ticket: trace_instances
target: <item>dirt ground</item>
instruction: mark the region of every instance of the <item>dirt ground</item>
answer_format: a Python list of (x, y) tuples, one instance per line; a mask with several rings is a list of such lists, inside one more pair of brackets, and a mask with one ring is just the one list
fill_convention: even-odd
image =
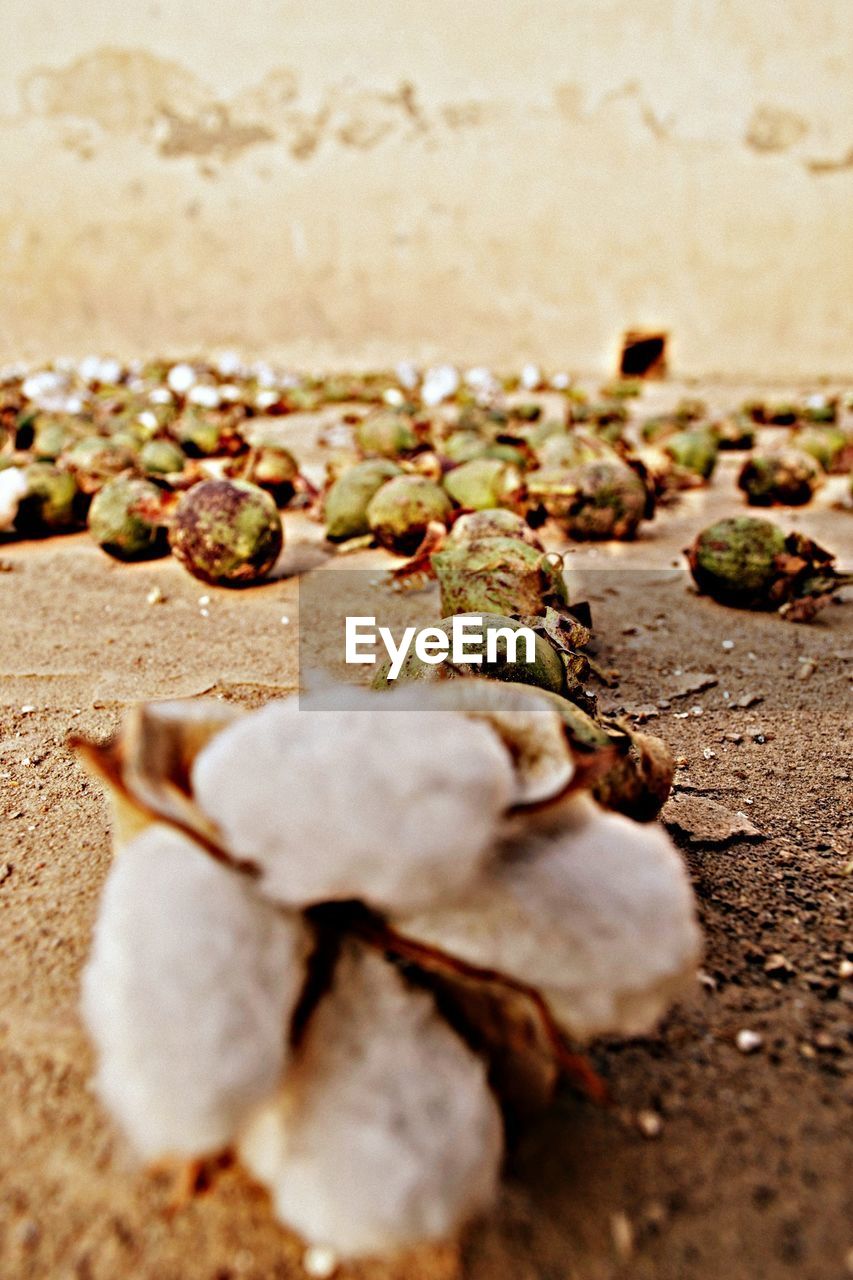
[[(460, 1243), (345, 1272), (369, 1280), (772, 1280), (830, 1280), (853, 1274), (853, 1173), (850, 1136), (853, 958), (849, 913), (853, 844), (853, 762), (850, 743), (853, 606), (827, 608), (810, 627), (728, 610), (694, 594), (678, 552), (708, 517), (743, 508), (733, 486), (737, 459), (728, 457), (707, 494), (689, 494), (628, 547), (575, 548), (565, 555), (571, 591), (592, 601), (599, 659), (620, 673), (602, 701), (645, 716), (681, 758), (676, 791), (687, 812), (678, 835), (693, 877), (706, 933), (706, 952), (697, 990), (652, 1037), (594, 1046), (593, 1061), (612, 1086), (614, 1106), (601, 1110), (565, 1092), (513, 1151), (500, 1203)], [(170, 1213), (170, 1182), (136, 1167), (90, 1093), (91, 1055), (77, 1017), (78, 982), (109, 857), (108, 806), (64, 744), (70, 732), (103, 739), (116, 729), (124, 706), (139, 698), (215, 695), (253, 705), (297, 685), (298, 570), (325, 568), (321, 533), (299, 515), (286, 518), (288, 546), (272, 582), (244, 593), (204, 588), (170, 560), (128, 567), (109, 561), (82, 535), (0, 549), (0, 890), (0, 1276), (16, 1280), (295, 1280), (302, 1275), (300, 1242), (274, 1224), (265, 1195), (233, 1168), (178, 1213)], [(831, 509), (832, 485), (807, 510), (775, 517), (812, 535), (853, 564), (853, 515)], [(710, 842), (689, 834), (695, 797), (711, 799), (758, 830)], [(285, 430), (301, 458), (317, 461), (308, 425), (288, 421)], [(744, 1054), (735, 1041), (744, 1029), (759, 1033), (760, 1046)], [(373, 567), (375, 552), (349, 557), (346, 568)], [(435, 588), (417, 606), (437, 617)], [(663, 403), (682, 389), (666, 386), (653, 394)], [(741, 393), (720, 388), (719, 398), (736, 403)]]

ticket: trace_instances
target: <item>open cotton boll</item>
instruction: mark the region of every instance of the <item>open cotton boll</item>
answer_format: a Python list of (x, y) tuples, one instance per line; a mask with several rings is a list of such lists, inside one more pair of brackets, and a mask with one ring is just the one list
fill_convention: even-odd
[(189, 839), (165, 825), (152, 825), (126, 846), (110, 870), (101, 903), (91, 956), (84, 976), (83, 1013), (98, 1052), (97, 1085), (103, 1100), (141, 1155), (195, 1156), (226, 1146), (249, 1109), (276, 1089), (286, 1064), (290, 1019), (304, 983), (309, 936), (301, 920), (287, 917), (260, 897), (241, 876), (217, 863)]
[(271, 703), (222, 731), (198, 754), (191, 775), (196, 805), (217, 825), (222, 840), (233, 855), (257, 863), (262, 869), (261, 891), (278, 901), (299, 907), (325, 901), (359, 899), (380, 910), (414, 910), (468, 887), (487, 860), (515, 786), (510, 756), (490, 726), (450, 712), (394, 711), (379, 694), (364, 694), (360, 702), (321, 712), (292, 699)]
[(392, 1251), (419, 1241), (448, 1237), (468, 1217), (486, 1207), (495, 1194), (502, 1155), (502, 1121), (487, 1084), (484, 1065), (438, 1015), (430, 995), (408, 988), (398, 973), (380, 957), (350, 944), (339, 962), (333, 990), (317, 1008), (279, 1099), (261, 1107), (238, 1145), (242, 1161), (272, 1193), (277, 1215), (310, 1243), (327, 1246), (346, 1257)]
[(0, 471), (0, 532), (10, 531), (14, 526), (14, 522), (17, 516), (20, 502), (28, 491), (28, 486), (23, 469), (13, 466)]
[(475, 966), (491, 969), (539, 990), (564, 1032), (581, 1041), (604, 1033), (637, 1034), (648, 1032), (695, 970), (700, 942), (690, 885), (680, 857), (663, 830), (599, 810), (586, 796), (579, 796), (570, 804), (565, 825), (546, 836), (533, 836), (504, 852), (474, 889), (457, 903), (395, 922), (402, 936), (427, 944)]

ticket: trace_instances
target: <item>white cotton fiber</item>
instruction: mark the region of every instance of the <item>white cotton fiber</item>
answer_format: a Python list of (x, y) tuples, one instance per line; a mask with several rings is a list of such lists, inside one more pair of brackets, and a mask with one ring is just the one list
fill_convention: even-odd
[(28, 491), (28, 485), (23, 469), (12, 466), (0, 471), (0, 532), (6, 532), (12, 529), (17, 515), (20, 502)]
[(215, 861), (185, 836), (164, 825), (153, 825), (124, 847), (112, 866), (102, 898), (91, 956), (84, 975), (83, 1014), (98, 1051), (97, 1087), (108, 1108), (142, 1156), (199, 1155), (226, 1146), (248, 1109), (275, 1090), (285, 1067), (290, 1019), (304, 982), (306, 955), (310, 942), (302, 920), (286, 916), (258, 896), (250, 883)]
[(244, 1164), (270, 1189), (278, 1216), (310, 1243), (330, 1247), (343, 1257), (386, 1252), (451, 1234), (467, 1217), (483, 1209), (495, 1194), (502, 1154), (502, 1125), (497, 1106), (488, 1089), (484, 1066), (435, 1011), (430, 995), (410, 989), (382, 957), (349, 947), (339, 964), (332, 993), (318, 1006), (278, 1101), (261, 1106), (238, 1147)]
[(547, 836), (530, 836), (491, 865), (486, 876), (464, 900), (395, 922), (401, 934), (438, 948), (473, 965), (496, 970), (540, 990), (566, 1033), (581, 1040), (603, 1033), (637, 1034), (649, 1031), (696, 969), (700, 940), (689, 882), (679, 855), (662, 828), (601, 811), (587, 797), (578, 797), (569, 808), (566, 826)]
[(489, 857), (505, 811), (514, 796), (515, 784), (510, 755), (490, 726), (448, 711), (395, 710), (388, 694), (366, 694), (355, 700), (349, 692), (350, 705), (319, 711), (294, 699), (274, 702), (223, 730), (199, 753), (192, 770), (193, 793), (200, 809), (216, 824), (227, 848), (236, 856), (256, 862), (263, 869), (262, 891), (281, 903), (299, 906), (330, 900), (359, 899), (381, 910), (414, 910), (468, 887)]

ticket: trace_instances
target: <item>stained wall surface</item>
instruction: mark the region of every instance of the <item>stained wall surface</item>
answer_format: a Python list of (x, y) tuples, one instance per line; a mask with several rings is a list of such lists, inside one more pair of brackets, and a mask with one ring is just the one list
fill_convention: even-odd
[(0, 359), (232, 347), (311, 366), (447, 356), (510, 367), (529, 357), (580, 371), (611, 368), (623, 329), (650, 325), (670, 331), (672, 362), (679, 373), (811, 377), (853, 370), (853, 3), (839, 0), (312, 0), (2, 0), (5, 73), (0, 84)]

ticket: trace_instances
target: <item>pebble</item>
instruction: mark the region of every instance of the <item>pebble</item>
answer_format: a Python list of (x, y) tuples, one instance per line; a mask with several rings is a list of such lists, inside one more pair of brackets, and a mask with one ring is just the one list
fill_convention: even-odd
[(766, 960), (764, 964), (764, 972), (769, 976), (779, 978), (786, 978), (791, 976), (796, 972), (795, 968), (782, 953), (772, 953)]
[(744, 1054), (750, 1054), (755, 1052), (761, 1048), (763, 1044), (763, 1038), (760, 1033), (754, 1031), (749, 1029), (743, 1029), (737, 1032), (735, 1039), (735, 1043), (738, 1050)]
[(754, 692), (749, 692), (736, 699), (733, 705), (739, 708), (745, 709), (753, 706), (762, 701), (765, 695)]
[(155, 586), (147, 593), (146, 600), (149, 605), (153, 605), (165, 602), (165, 597), (160, 587), (159, 586)]
[(639, 1112), (636, 1118), (637, 1127), (644, 1137), (649, 1138), (655, 1138), (661, 1133), (663, 1125), (662, 1117), (655, 1111), (648, 1109)]
[(634, 1230), (629, 1218), (623, 1211), (611, 1214), (610, 1221), (611, 1235), (615, 1252), (621, 1261), (626, 1262), (631, 1258), (634, 1250)]
[(730, 639), (724, 639), (722, 642), (722, 646), (723, 650), (730, 651), (734, 649), (734, 642)]

